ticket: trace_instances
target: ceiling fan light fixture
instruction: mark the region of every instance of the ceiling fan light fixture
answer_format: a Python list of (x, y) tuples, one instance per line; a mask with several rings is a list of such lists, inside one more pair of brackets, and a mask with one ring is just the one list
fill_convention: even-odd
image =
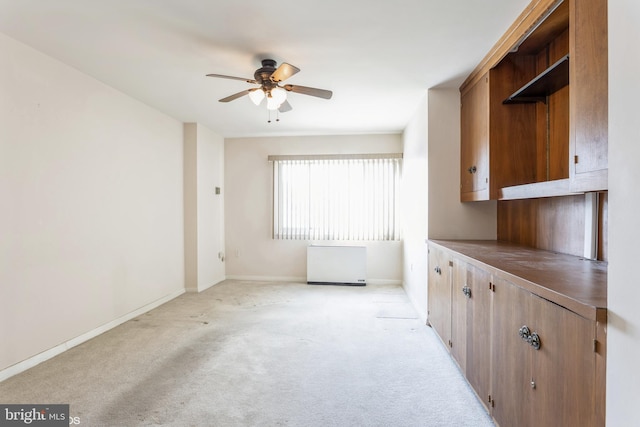
[(279, 107), (274, 98), (270, 97), (267, 97), (267, 109), (270, 110), (277, 110)]
[(267, 99), (267, 108), (270, 110), (277, 110), (280, 106), (286, 99), (287, 95), (285, 89), (279, 87), (275, 87), (270, 90)]
[(248, 94), (252, 102), (257, 106), (259, 106), (265, 97), (264, 91), (261, 89), (257, 89), (252, 91)]

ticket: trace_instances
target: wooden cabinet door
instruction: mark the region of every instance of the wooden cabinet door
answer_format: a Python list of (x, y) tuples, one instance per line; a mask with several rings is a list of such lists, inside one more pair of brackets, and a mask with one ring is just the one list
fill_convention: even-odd
[(444, 251), (430, 246), (428, 258), (429, 269), (428, 280), (428, 321), (445, 345), (449, 347), (451, 336), (451, 267), (449, 260), (449, 256)]
[(575, 427), (596, 425), (595, 396), (596, 355), (594, 346), (595, 334), (595, 323), (551, 302), (533, 295), (530, 298), (530, 306), (531, 330), (539, 335), (541, 344), (539, 350), (532, 349), (532, 379), (536, 387), (531, 390), (530, 406), (534, 409), (532, 414), (537, 425)]
[(488, 200), (489, 196), (488, 186), (489, 160), (489, 78), (487, 74), (461, 96), (461, 152), (460, 175), (460, 193), (461, 201)]
[[(492, 415), (499, 425), (510, 426), (558, 426), (575, 427), (596, 425), (595, 396), (596, 354), (594, 350), (595, 323), (557, 305), (532, 294), (504, 280), (497, 280), (494, 284), (492, 367)], [(530, 333), (539, 336), (540, 346), (538, 350), (520, 336), (519, 329), (526, 325)]]
[(607, 0), (571, 0), (570, 5), (570, 107), (570, 151), (571, 157), (570, 182), (572, 191), (594, 191), (607, 189), (608, 159), (608, 83)]
[[(514, 426), (523, 427), (532, 426), (530, 401), (531, 359), (532, 353), (529, 344), (520, 337), (519, 332), (521, 327), (527, 325), (529, 315), (527, 310), (530, 293), (502, 279), (496, 279), (494, 283), (493, 308), (492, 382), (491, 390), (492, 398), (492, 415), (500, 426)], [(536, 424), (540, 426), (545, 424)]]
[(492, 331), (491, 324), (491, 275), (486, 271), (469, 265), (467, 269), (467, 285), (470, 290), (467, 317), (467, 348), (466, 375), (469, 382), (483, 402), (488, 406), (487, 399), (490, 394), (491, 362)]
[(463, 287), (465, 287), (467, 282), (467, 264), (455, 258), (453, 262), (452, 279), (451, 336), (451, 354), (463, 373), (466, 373), (467, 347), (467, 325), (468, 299), (463, 292)]

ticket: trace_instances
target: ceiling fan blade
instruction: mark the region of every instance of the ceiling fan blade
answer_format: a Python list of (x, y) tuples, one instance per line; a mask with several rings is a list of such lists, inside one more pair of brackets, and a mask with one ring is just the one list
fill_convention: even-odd
[(279, 112), (283, 113), (292, 110), (292, 107), (286, 99), (280, 106), (278, 109)]
[(208, 77), (212, 77), (230, 79), (244, 81), (248, 83), (255, 84), (257, 84), (256, 80), (252, 79), (224, 75), (216, 74), (209, 74), (205, 75)]
[(254, 89), (250, 89), (239, 92), (224, 98), (220, 99), (219, 102), (229, 102), (233, 100), (237, 99), (243, 96), (247, 95), (251, 92), (255, 90), (255, 87)]
[(283, 86), (287, 91), (309, 95), (326, 99), (330, 99), (332, 96), (332, 91), (302, 86), (288, 84)]
[(301, 70), (296, 67), (287, 63), (283, 63), (271, 74), (270, 79), (271, 81), (277, 83), (285, 80), (292, 76)]

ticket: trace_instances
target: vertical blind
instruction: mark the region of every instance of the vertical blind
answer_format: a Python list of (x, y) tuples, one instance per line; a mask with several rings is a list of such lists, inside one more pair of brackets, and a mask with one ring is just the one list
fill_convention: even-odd
[(269, 156), (273, 164), (273, 238), (278, 239), (321, 240), (399, 240), (399, 205), (401, 166), (401, 155), (384, 155), (362, 156)]

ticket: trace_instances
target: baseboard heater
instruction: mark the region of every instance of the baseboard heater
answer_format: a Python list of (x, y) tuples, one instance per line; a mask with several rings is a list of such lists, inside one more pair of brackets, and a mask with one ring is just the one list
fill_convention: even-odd
[(307, 247), (307, 284), (328, 284), (353, 285), (366, 286), (366, 247), (356, 246), (320, 246), (312, 245)]

